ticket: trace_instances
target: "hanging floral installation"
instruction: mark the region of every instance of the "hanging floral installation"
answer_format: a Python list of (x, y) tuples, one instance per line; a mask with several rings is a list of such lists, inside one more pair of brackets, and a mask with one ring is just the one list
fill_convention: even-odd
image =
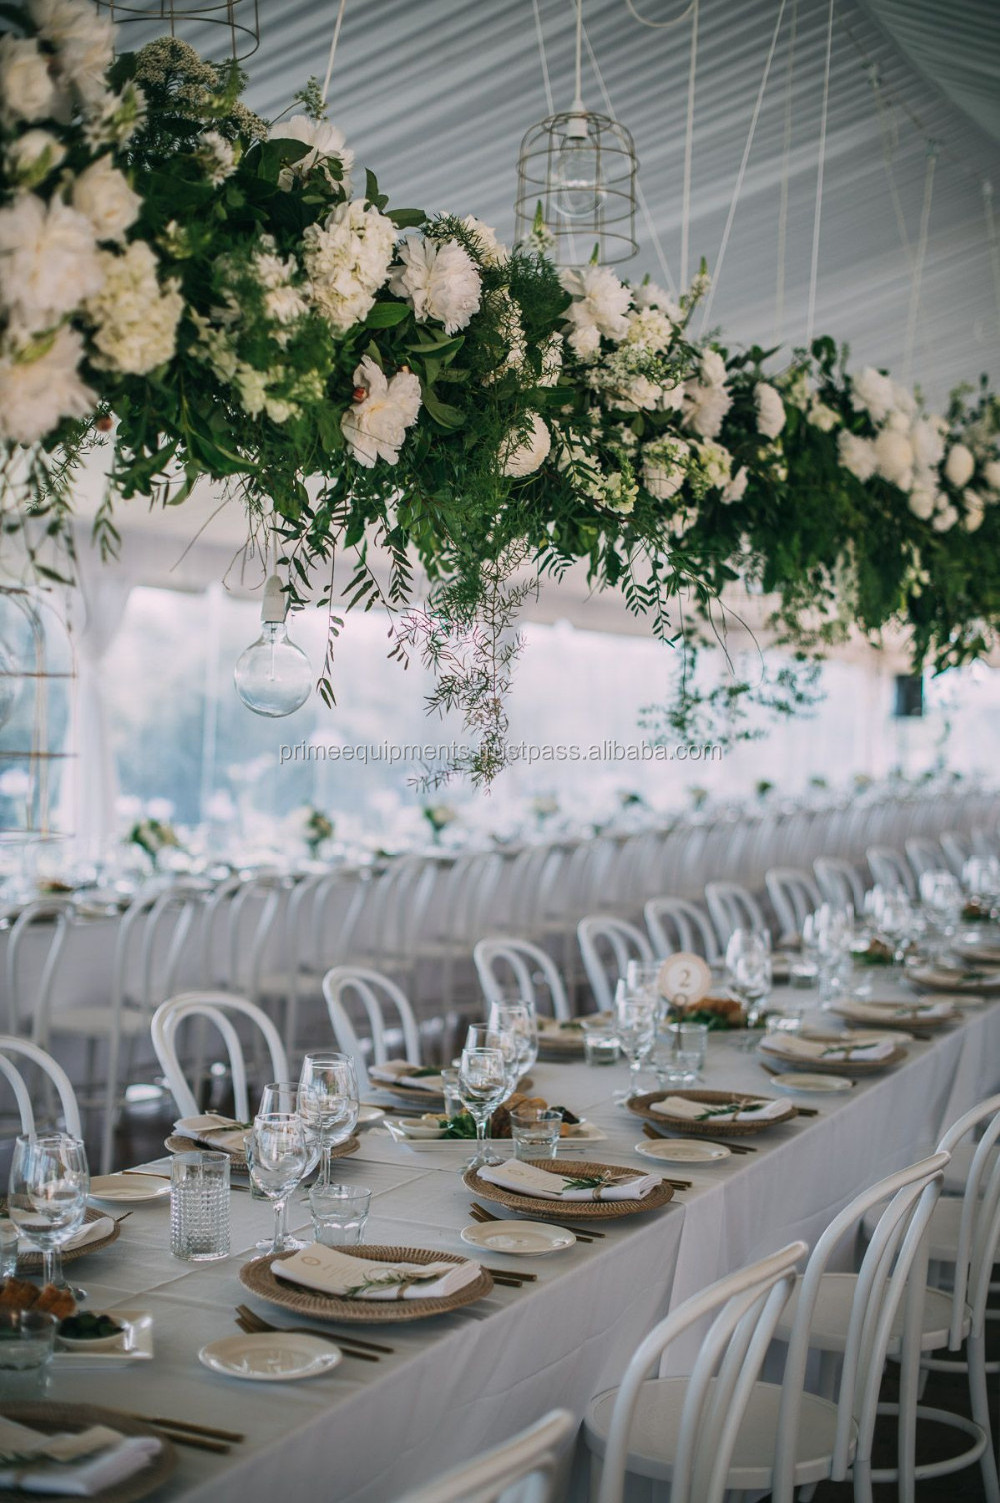
[[(777, 636), (805, 662), (856, 627), (874, 640), (889, 623), (908, 630), (915, 665), (942, 669), (989, 653), (1000, 621), (1000, 403), (988, 389), (958, 391), (940, 416), (879, 370), (847, 371), (844, 353), (827, 337), (780, 363), (774, 350), (729, 351), (716, 336), (694, 339), (689, 320), (708, 283), (703, 272), (677, 303), (650, 281), (630, 286), (599, 264), (561, 272), (547, 256), (545, 226), (510, 250), (480, 220), (390, 208), (370, 172), (361, 177), (339, 131), (324, 119), (315, 85), (302, 91), (303, 113), (269, 127), (240, 101), (241, 72), (202, 61), (186, 44), (166, 38), (113, 61), (111, 26), (81, 0), (33, 0), (3, 7), (0, 43), (0, 418), (2, 534), (18, 532), (44, 578), (72, 573), (73, 478), (95, 444), (111, 447), (109, 490), (94, 525), (106, 555), (115, 554), (119, 508), (137, 496), (176, 506), (202, 478), (227, 485), (245, 508), (251, 547), (276, 529), (290, 608), (318, 599), (330, 609), (331, 649), (319, 687), (332, 700), (339, 606), (389, 609), (393, 655), (417, 655), (437, 673), (431, 708), (460, 710), (476, 742), (459, 769), (486, 782), (505, 765), (505, 697), (519, 644), (510, 628), (526, 595), (582, 560), (594, 589), (613, 587), (690, 666), (692, 648), (725, 632), (721, 593), (737, 580), (776, 599)], [(657, 734), (694, 734), (717, 709), (732, 723), (740, 696), (791, 711), (807, 692), (791, 669), (772, 679), (703, 689), (684, 671)], [(332, 599), (333, 564), (348, 557), (351, 582)], [(429, 581), (413, 600), (417, 564)]]

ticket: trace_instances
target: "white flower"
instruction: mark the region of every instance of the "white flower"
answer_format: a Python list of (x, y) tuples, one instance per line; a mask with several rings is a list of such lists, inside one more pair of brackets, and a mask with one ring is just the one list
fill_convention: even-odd
[(732, 455), (724, 446), (713, 442), (705, 442), (694, 445), (699, 468), (706, 484), (710, 487), (719, 488), (727, 487), (731, 478)]
[(288, 168), (283, 169), (279, 177), (279, 186), (287, 190), (291, 187), (295, 173), (303, 174), (327, 159), (338, 159), (342, 168), (341, 185), (346, 196), (350, 191), (350, 173), (354, 160), (354, 152), (346, 148), (344, 135), (339, 129), (325, 121), (315, 121), (306, 116), (298, 115), (284, 121), (280, 121), (271, 126), (269, 134), (271, 139), (288, 139), (302, 142), (312, 148)]
[(335, 333), (343, 333), (366, 317), (374, 303), (376, 292), (384, 285), (394, 250), (396, 231), (392, 221), (362, 200), (337, 205), (323, 225), (312, 224), (303, 233), (303, 259), (310, 282), (310, 297), (316, 309), (328, 322)]
[(653, 352), (667, 351), (674, 339), (674, 328), (668, 316), (657, 309), (651, 307), (631, 312), (628, 316), (628, 326), (625, 339), (628, 344), (641, 346)]
[(105, 75), (112, 61), (114, 28), (110, 20), (97, 14), (93, 8), (76, 0), (30, 0), (29, 9), (33, 20), (43, 37), (52, 42), (58, 50), (58, 62), (61, 73), (71, 86), (79, 103), (88, 110), (100, 106), (106, 92)]
[(959, 512), (954, 505), (947, 503), (943, 508), (936, 512), (932, 519), (932, 527), (939, 532), (946, 532), (956, 525), (959, 520)]
[(853, 434), (845, 430), (838, 434), (838, 456), (840, 464), (862, 482), (869, 480), (876, 471), (876, 459), (874, 445), (871, 441)]
[(607, 508), (622, 515), (628, 515), (633, 511), (638, 495), (638, 487), (635, 482), (626, 478), (620, 471), (606, 478), (599, 499), (601, 504)]
[(715, 438), (720, 431), (725, 416), (732, 404), (732, 398), (725, 386), (721, 384), (704, 384), (698, 380), (691, 380), (685, 383), (683, 398), (683, 424), (707, 440)]
[(726, 365), (723, 356), (716, 350), (710, 348), (703, 351), (700, 362), (700, 378), (703, 385), (720, 387), (724, 385), (726, 380)]
[(12, 141), (7, 148), (6, 155), (7, 167), (18, 186), (31, 189), (37, 186), (64, 161), (66, 153), (65, 146), (54, 136), (43, 129), (31, 129)]
[(660, 390), (658, 406), (661, 411), (680, 411), (684, 405), (685, 395), (685, 384), (679, 381), (672, 386), (663, 385)]
[(374, 360), (366, 354), (353, 374), (355, 390), (366, 394), (348, 407), (341, 418), (341, 428), (353, 457), (366, 468), (372, 468), (380, 458), (391, 464), (396, 464), (408, 428), (416, 421), (421, 403), (419, 380), (412, 372), (401, 371), (388, 380)]
[(239, 155), (235, 146), (217, 131), (205, 131), (198, 141), (198, 158), (204, 167), (210, 183), (214, 186), (219, 186), (233, 174), (239, 161)]
[(823, 403), (814, 396), (806, 413), (807, 422), (822, 432), (827, 433), (840, 423), (840, 416), (836, 411)]
[(970, 450), (963, 443), (955, 443), (948, 452), (944, 467), (945, 476), (951, 484), (958, 488), (964, 487), (972, 477), (975, 469), (975, 459)]
[(557, 333), (549, 336), (541, 347), (541, 372), (538, 379), (538, 386), (548, 387), (556, 385), (563, 366), (562, 336)]
[(51, 327), (101, 289), (104, 273), (90, 222), (56, 196), (48, 205), (35, 194), (24, 194), (0, 211), (0, 296), (8, 311), (14, 332), (36, 333)]
[(896, 411), (911, 420), (917, 412), (917, 403), (910, 390), (893, 380), (892, 385), (893, 404)]
[(300, 290), (285, 283), (266, 292), (264, 300), (265, 311), (268, 318), (284, 327), (296, 322), (308, 313), (308, 303)]
[(111, 155), (103, 155), (75, 179), (72, 192), (72, 206), (89, 220), (97, 240), (123, 243), (127, 231), (137, 218), (142, 202), (141, 197), (133, 191), (125, 177), (112, 163)]
[(597, 349), (602, 336), (617, 342), (624, 338), (628, 330), (627, 313), (630, 303), (630, 292), (608, 268), (595, 265), (589, 265), (580, 269), (564, 269), (560, 278), (563, 288), (571, 294), (573, 300), (565, 314), (569, 343), (581, 359), (588, 359)]
[(507, 442), (501, 451), (504, 475), (510, 477), (526, 476), (537, 470), (546, 458), (551, 448), (551, 437), (548, 427), (537, 413), (533, 413), (530, 433), (518, 444), (515, 433)]
[(4, 440), (27, 445), (45, 438), (64, 418), (84, 418), (97, 402), (97, 394), (84, 385), (77, 372), (83, 353), (83, 340), (78, 332), (64, 326), (24, 350), (16, 357), (7, 356), (0, 360), (0, 435)]
[(990, 489), (996, 492), (1000, 491), (1000, 460), (988, 460), (982, 467), (983, 476), (986, 484)]
[(851, 402), (855, 411), (866, 411), (876, 425), (880, 425), (895, 407), (895, 387), (891, 379), (873, 368), (867, 367), (852, 378)]
[(756, 384), (754, 391), (754, 397), (757, 415), (757, 429), (760, 434), (770, 439), (777, 437), (784, 427), (786, 419), (784, 404), (777, 390), (769, 384), (761, 382)]
[(681, 309), (664, 289), (652, 281), (646, 281), (632, 289), (632, 305), (639, 310), (654, 308), (658, 310), (676, 325), (683, 324), (684, 315)]
[(910, 431), (910, 441), (912, 445), (917, 466), (923, 469), (931, 469), (939, 465), (944, 456), (944, 436), (948, 427), (940, 416), (931, 415), (914, 422)]
[(486, 224), (475, 216), (467, 215), (460, 221), (475, 239), (479, 258), (484, 266), (501, 266), (508, 262), (510, 253), (508, 247), (499, 241), (495, 229)]
[(886, 427), (874, 440), (874, 451), (877, 471), (886, 480), (905, 491), (909, 490), (913, 482), (914, 451), (905, 435)]
[(933, 515), (941, 498), (940, 494), (930, 483), (916, 483), (909, 494), (908, 502), (910, 511), (919, 519), (927, 522)]
[(146, 241), (136, 241), (121, 255), (103, 251), (102, 258), (106, 274), (102, 291), (87, 302), (87, 314), (95, 323), (94, 342), (99, 354), (94, 361), (95, 365), (136, 375), (146, 374), (171, 358), (176, 348), (176, 328), (185, 304), (177, 283), (171, 279), (161, 291), (158, 279), (158, 260)]
[(691, 452), (690, 446), (685, 440), (667, 435), (646, 444), (642, 452), (642, 479), (646, 487), (657, 499), (666, 500), (674, 496), (683, 486), (687, 473)]
[(411, 237), (404, 242), (399, 253), (399, 265), (392, 270), (389, 283), (391, 291), (412, 303), (416, 320), (422, 323), (432, 320), (442, 323), (447, 334), (454, 334), (468, 325), (480, 306), (481, 279), (472, 257), (454, 238), (441, 242), (424, 237)]
[(749, 476), (747, 468), (742, 465), (722, 491), (721, 499), (723, 503), (728, 504), (741, 500), (746, 492)]
[(963, 491), (962, 498), (964, 509), (964, 524), (966, 531), (971, 533), (977, 531), (982, 524), (985, 515), (986, 503), (984, 499), (978, 492), (971, 488), (967, 488)]
[(32, 121), (45, 118), (53, 113), (56, 93), (46, 60), (33, 39), (18, 39), (8, 33), (0, 37), (0, 97), (2, 118), (9, 123), (18, 119)]

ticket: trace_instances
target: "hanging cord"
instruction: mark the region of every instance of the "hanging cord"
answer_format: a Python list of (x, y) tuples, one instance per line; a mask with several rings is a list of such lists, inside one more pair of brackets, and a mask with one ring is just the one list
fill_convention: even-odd
[(784, 310), (785, 279), (791, 145), (793, 110), (793, 90), (798, 0), (793, 0), (791, 17), (786, 78), (781, 179), (777, 239), (777, 257), (774, 324), (772, 342), (776, 344), (781, 342)]
[(625, 0), (627, 9), (636, 21), (650, 29), (665, 30), (682, 23), (692, 12), (697, 13), (698, 0), (693, 0), (681, 14), (667, 21), (657, 22), (651, 21), (638, 13), (632, 0)]
[(993, 279), (998, 321), (1000, 321), (1000, 246), (993, 209), (993, 188), (990, 180), (983, 179), (982, 188), (987, 244)]
[(532, 0), (536, 35), (538, 46), (548, 115), (552, 116), (555, 112), (554, 100), (544, 43), (544, 35), (542, 27), (539, 5), (539, 0)]
[(937, 155), (937, 144), (930, 141), (928, 148), (920, 231), (912, 272), (911, 289), (902, 372), (902, 381), (909, 385), (918, 317), (922, 277), (928, 241), (934, 177)]
[(574, 111), (582, 112), (584, 108), (582, 97), (582, 49), (583, 21), (582, 10), (583, 0), (576, 0), (575, 70), (575, 80)]
[(814, 218), (806, 328), (806, 346), (810, 346), (813, 338), (815, 319), (824, 177), (831, 67), (834, 9), (834, 0), (829, 0), (824, 75), (818, 155)]
[(883, 161), (893, 209), (902, 246), (912, 273), (913, 253), (898, 187), (896, 183), (892, 156), (898, 143), (898, 132), (891, 118), (882, 92), (881, 81), (877, 66), (873, 64), (869, 71), (872, 88), (874, 93), (882, 141)]
[[(692, 22), (687, 104), (682, 202), (682, 232), (680, 278), (682, 290), (687, 290), (688, 284), (691, 188), (695, 94), (699, 12), (699, 0), (693, 0), (689, 10)], [(631, 9), (631, 0), (627, 0)]]
[[(660, 237), (650, 212), (647, 199), (637, 175), (636, 178), (636, 196), (644, 222), (655, 250), (668, 291), (672, 297), (677, 298), (677, 289), (673, 279)], [(584, 27), (583, 37), (587, 50), (588, 56), (600, 89), (607, 113), (612, 119), (616, 118), (610, 95), (588, 34)]]
[(701, 331), (706, 329), (729, 240), (752, 146), (787, 1), (781, 0), (778, 15), (753, 111), (748, 134), (716, 262), (712, 275), (712, 279), (701, 322)]
[(346, 7), (347, 0), (340, 0), (339, 7), (330, 47), (326, 72), (322, 89), (322, 103), (326, 104), (329, 89), (333, 70), (335, 57)]

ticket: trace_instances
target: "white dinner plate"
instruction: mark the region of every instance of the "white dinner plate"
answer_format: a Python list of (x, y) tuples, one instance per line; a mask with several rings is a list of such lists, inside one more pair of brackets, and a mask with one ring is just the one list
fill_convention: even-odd
[(850, 1091), (853, 1087), (853, 1081), (846, 1077), (832, 1074), (804, 1073), (789, 1072), (771, 1077), (771, 1083), (774, 1087), (793, 1094), (804, 1093), (842, 1093)]
[(67, 1348), (56, 1344), (53, 1361), (57, 1368), (76, 1369), (86, 1367), (120, 1366), (136, 1361), (151, 1360), (154, 1354), (153, 1341), (153, 1315), (147, 1311), (111, 1309), (108, 1313), (124, 1327), (118, 1339), (109, 1345), (99, 1341), (96, 1349), (88, 1349), (82, 1342)]
[(575, 1234), (565, 1228), (552, 1226), (542, 1222), (510, 1220), (483, 1224), (474, 1223), (463, 1228), (460, 1234), (463, 1241), (475, 1247), (496, 1253), (507, 1253), (521, 1257), (544, 1256), (566, 1250), (576, 1243)]
[(92, 1177), (90, 1185), (90, 1198), (106, 1202), (139, 1204), (169, 1197), (171, 1186), (169, 1176), (132, 1172)]
[(342, 1350), (324, 1339), (305, 1334), (276, 1332), (247, 1334), (227, 1337), (208, 1344), (200, 1349), (198, 1356), (200, 1362), (212, 1371), (231, 1377), (257, 1382), (281, 1382), (314, 1377), (330, 1371), (342, 1361)]
[(635, 1145), (635, 1151), (642, 1156), (662, 1162), (677, 1164), (708, 1164), (720, 1162), (731, 1157), (731, 1150), (723, 1144), (678, 1138), (674, 1139), (646, 1140)]

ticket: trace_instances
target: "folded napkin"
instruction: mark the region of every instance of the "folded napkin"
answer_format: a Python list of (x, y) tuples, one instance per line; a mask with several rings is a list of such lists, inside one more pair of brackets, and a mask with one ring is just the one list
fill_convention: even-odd
[(661, 1183), (659, 1177), (648, 1173), (623, 1182), (603, 1183), (596, 1177), (586, 1181), (540, 1169), (526, 1162), (512, 1160), (500, 1165), (481, 1167), (477, 1172), (481, 1179), (517, 1193), (543, 1199), (573, 1201), (614, 1201), (642, 1199)]
[(368, 1300), (387, 1300), (441, 1298), (449, 1297), (479, 1277), (481, 1271), (479, 1263), (467, 1260), (460, 1263), (440, 1262), (421, 1264), (370, 1260), (319, 1244), (314, 1243), (287, 1259), (275, 1260), (271, 1265), (273, 1273), (278, 1277), (301, 1286), (338, 1297)]
[(426, 1091), (435, 1095), (441, 1095), (443, 1091), (443, 1083), (439, 1072), (428, 1075), (413, 1074), (419, 1067), (414, 1066), (405, 1061), (387, 1061), (384, 1065), (370, 1067), (368, 1073), (371, 1080), (394, 1086), (402, 1084), (409, 1088)]
[(764, 1037), (759, 1046), (762, 1051), (787, 1058), (815, 1061), (876, 1061), (890, 1057), (898, 1045), (891, 1040), (883, 1039), (863, 1044), (826, 1044), (789, 1035), (785, 1037)]
[[(62, 1248), (63, 1252), (72, 1251), (101, 1240), (112, 1233), (114, 1226), (113, 1218), (103, 1216), (84, 1225)], [(39, 1251), (29, 1236), (22, 1232), (18, 1240), (18, 1255)], [(40, 1220), (39, 1227), (47, 1224)]]
[(850, 1002), (839, 1005), (837, 1010), (845, 1016), (873, 1022), (884, 1022), (888, 1018), (897, 1017), (902, 1020), (912, 1020), (915, 1024), (922, 1020), (930, 1020), (950, 1018), (955, 1010), (949, 1002), (940, 1000), (931, 1003), (879, 1001), (865, 1002)]
[(755, 1122), (789, 1116), (789, 1103), (777, 1100), (753, 1102), (744, 1104), (715, 1104), (674, 1096), (668, 1096), (662, 1100), (650, 1104), (650, 1110), (659, 1115), (697, 1122), (727, 1121), (744, 1122)]
[(0, 1488), (50, 1495), (90, 1497), (116, 1485), (151, 1463), (161, 1450), (161, 1442), (153, 1436), (124, 1437), (106, 1426), (96, 1426), (79, 1434), (61, 1434), (49, 1436), (7, 1419), (0, 1419), (0, 1454), (15, 1454), (22, 1459), (17, 1466), (0, 1465)]
[(246, 1125), (224, 1115), (210, 1113), (195, 1117), (183, 1118), (174, 1123), (174, 1132), (215, 1151), (238, 1151), (244, 1148), (249, 1129)]

